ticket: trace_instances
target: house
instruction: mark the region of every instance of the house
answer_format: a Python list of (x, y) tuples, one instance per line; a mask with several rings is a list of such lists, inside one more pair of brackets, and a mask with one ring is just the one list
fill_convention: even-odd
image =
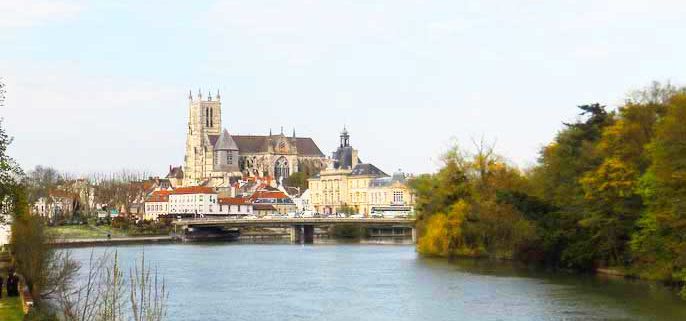
[(310, 198), (311, 193), (309, 189), (308, 189), (300, 195), (292, 198), (296, 206), (298, 212), (311, 211), (313, 210), (311, 203), (311, 196)]
[(173, 192), (164, 190), (154, 191), (146, 200), (145, 203), (145, 212), (143, 216), (144, 220), (157, 220), (160, 215), (166, 216), (165, 215), (169, 214), (169, 195)]
[(296, 211), (297, 209), (296, 205), (290, 197), (282, 191), (274, 189), (265, 189), (254, 192), (250, 199), (254, 206), (258, 204), (266, 205), (265, 204), (271, 205), (275, 208), (277, 212), (284, 215)]
[(253, 215), (253, 204), (251, 204), (250, 200), (246, 198), (226, 197), (221, 197), (218, 199), (219, 207), (219, 215), (236, 216), (240, 216)]
[(50, 219), (67, 215), (72, 215), (79, 203), (79, 195), (60, 190), (50, 190), (47, 197), (41, 197), (32, 205), (32, 213)]
[(202, 215), (207, 214), (219, 214), (218, 195), (213, 188), (201, 186), (192, 186), (188, 187), (181, 187), (174, 190), (168, 197), (169, 214), (198, 214)]
[(253, 204), (253, 214), (259, 217), (270, 215), (275, 215), (279, 213), (277, 209), (277, 208), (270, 204), (262, 204), (256, 203), (258, 204)]

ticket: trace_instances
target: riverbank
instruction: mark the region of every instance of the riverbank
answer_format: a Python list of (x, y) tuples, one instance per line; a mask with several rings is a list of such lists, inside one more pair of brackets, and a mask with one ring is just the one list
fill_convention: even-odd
[(90, 239), (86, 238), (68, 239), (58, 239), (51, 242), (51, 245), (62, 248), (67, 247), (80, 247), (121, 245), (128, 244), (157, 243), (170, 243), (176, 241), (172, 236), (142, 236), (140, 237), (130, 237), (108, 238), (94, 238)]
[(8, 252), (0, 252), (0, 276), (3, 281), (0, 285), (0, 320), (5, 321), (21, 321), (24, 317), (23, 305), (20, 297), (8, 297), (6, 292), (4, 280), (5, 282), (7, 279), (7, 275), (10, 262), (10, 258)]

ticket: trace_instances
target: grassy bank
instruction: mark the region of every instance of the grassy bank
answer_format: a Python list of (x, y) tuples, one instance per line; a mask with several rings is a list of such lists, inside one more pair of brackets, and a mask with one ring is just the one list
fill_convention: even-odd
[[(52, 236), (59, 239), (83, 239), (106, 238), (107, 236), (108, 230), (97, 228), (87, 225), (67, 225), (63, 226), (56, 226), (47, 228), (47, 232)], [(115, 236), (114, 234), (111, 236)]]
[(14, 297), (8, 298), (4, 292), (1, 299), (0, 297), (0, 320), (7, 321), (19, 321), (23, 320), (24, 315), (23, 313), (21, 299), (18, 297)]

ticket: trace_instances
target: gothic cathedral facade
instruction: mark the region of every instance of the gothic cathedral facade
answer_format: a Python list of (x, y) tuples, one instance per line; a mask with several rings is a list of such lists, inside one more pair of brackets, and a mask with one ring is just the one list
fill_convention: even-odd
[(296, 137), (294, 130), (292, 136), (285, 136), (283, 132), (272, 136), (271, 130), (269, 135), (230, 135), (228, 131), (222, 128), (221, 107), (221, 98), (218, 91), (214, 98), (209, 93), (205, 100), (199, 91), (195, 98), (189, 93), (188, 121), (186, 147), (183, 170), (183, 185), (195, 185), (228, 186), (232, 180), (244, 177), (270, 177), (278, 182), (299, 171), (316, 172), (326, 167), (329, 161), (310, 137)]

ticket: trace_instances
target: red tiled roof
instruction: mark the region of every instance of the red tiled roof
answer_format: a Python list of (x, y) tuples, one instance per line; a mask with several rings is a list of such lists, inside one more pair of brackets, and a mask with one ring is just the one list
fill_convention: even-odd
[(273, 205), (267, 204), (261, 204), (257, 203), (259, 204), (253, 204), (253, 209), (256, 210), (269, 210), (276, 211), (276, 209)]
[(190, 187), (180, 187), (176, 189), (171, 193), (173, 194), (216, 194), (216, 193), (211, 187), (199, 186), (192, 186)]
[(285, 199), (289, 198), (286, 194), (282, 192), (277, 190), (278, 191), (257, 191), (249, 198), (253, 200), (258, 199)]
[(218, 198), (218, 200), (219, 204), (226, 205), (245, 205), (250, 204), (249, 199), (243, 198), (223, 197), (222, 198)]
[(146, 201), (147, 202), (168, 202), (168, 198), (171, 193), (170, 191), (160, 190), (161, 191), (156, 191), (151, 194)]

